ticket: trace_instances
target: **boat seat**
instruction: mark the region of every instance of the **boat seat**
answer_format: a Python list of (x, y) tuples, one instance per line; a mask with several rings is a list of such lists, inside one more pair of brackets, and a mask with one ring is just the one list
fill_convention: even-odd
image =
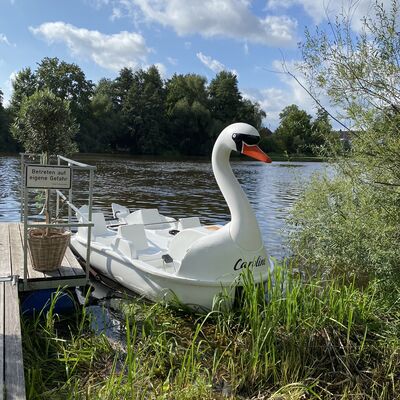
[(142, 224), (136, 224), (134, 225), (127, 225), (118, 227), (117, 235), (115, 241), (115, 245), (120, 252), (132, 259), (136, 258), (143, 261), (150, 260), (158, 257), (161, 258), (161, 251), (157, 246), (150, 245), (145, 234), (144, 225)]
[(124, 222), (125, 222), (125, 216), (126, 218), (129, 214), (130, 213), (128, 208), (124, 206), (120, 205), (116, 203), (112, 203), (111, 206), (114, 218), (121, 220)]
[(187, 218), (182, 218), (178, 220), (178, 228), (176, 228), (180, 231), (191, 228), (199, 227), (201, 226), (200, 219), (197, 217), (185, 217)]
[(186, 229), (178, 233), (171, 241), (169, 245), (168, 253), (174, 261), (181, 261), (184, 257), (192, 244), (197, 240), (206, 235), (205, 233), (197, 230), (191, 229)]
[(132, 225), (118, 226), (117, 236), (133, 243), (135, 250), (143, 250), (149, 247), (148, 241), (145, 232), (143, 224), (134, 224)]
[(159, 213), (158, 209), (141, 209), (133, 212), (126, 216), (125, 220), (127, 224), (141, 224), (146, 225), (146, 229), (159, 229), (166, 228), (170, 225), (165, 223), (168, 222), (167, 218)]
[[(114, 236), (116, 234), (108, 229), (107, 228), (105, 218), (103, 213), (92, 213), (92, 221), (94, 225), (91, 231), (91, 236), (92, 240), (96, 240), (96, 237)], [(87, 237), (87, 233), (88, 227), (79, 227), (78, 232), (79, 236), (86, 239)], [(81, 212), (81, 216), (79, 219), (80, 222), (88, 222), (88, 214)]]

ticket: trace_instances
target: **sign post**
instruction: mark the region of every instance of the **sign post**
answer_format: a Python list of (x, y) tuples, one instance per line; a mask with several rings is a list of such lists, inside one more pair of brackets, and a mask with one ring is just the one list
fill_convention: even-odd
[(34, 164), (32, 165), (26, 165), (25, 178), (25, 187), (33, 189), (71, 189), (71, 168), (69, 167), (50, 165), (40, 165)]

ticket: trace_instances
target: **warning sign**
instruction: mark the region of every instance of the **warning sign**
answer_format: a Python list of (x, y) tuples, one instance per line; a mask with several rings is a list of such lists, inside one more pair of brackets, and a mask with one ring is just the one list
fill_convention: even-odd
[(27, 165), (25, 172), (26, 182), (26, 188), (49, 189), (71, 189), (71, 169), (68, 167), (49, 165)]

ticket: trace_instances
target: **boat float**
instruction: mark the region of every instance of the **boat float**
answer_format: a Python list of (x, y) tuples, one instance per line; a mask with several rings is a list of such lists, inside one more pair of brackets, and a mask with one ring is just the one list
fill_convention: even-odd
[[(198, 217), (190, 217), (177, 220), (160, 214), (157, 209), (140, 209), (130, 213), (128, 209), (116, 204), (112, 204), (114, 216), (119, 219), (119, 225), (114, 229), (108, 228), (103, 213), (92, 213), (92, 220), (95, 225), (92, 229), (90, 258), (93, 269), (151, 300), (159, 300), (175, 297), (181, 302), (190, 306), (211, 309), (216, 299), (223, 293), (230, 305), (234, 300), (235, 286), (240, 285), (240, 275), (245, 270), (250, 270), (256, 283), (265, 282), (272, 265), (263, 243), (259, 227), (254, 213), (245, 193), (234, 175), (230, 163), (230, 155), (233, 150), (268, 164), (271, 160), (257, 145), (261, 137), (255, 128), (245, 123), (235, 123), (225, 128), (220, 134), (215, 143), (212, 154), (212, 167), (216, 181), (230, 210), (231, 221), (224, 225), (202, 226)], [(71, 246), (83, 259), (86, 255), (87, 243), (87, 229), (81, 226), (71, 240)], [(84, 205), (77, 216), (82, 220), (88, 219), (87, 210)]]

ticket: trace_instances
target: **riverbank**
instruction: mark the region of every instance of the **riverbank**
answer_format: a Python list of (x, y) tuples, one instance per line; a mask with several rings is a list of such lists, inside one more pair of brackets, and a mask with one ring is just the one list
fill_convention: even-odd
[(395, 399), (400, 391), (400, 356), (399, 352), (400, 306), (393, 299), (386, 297), (373, 282), (363, 290), (341, 281), (305, 280), (278, 267), (268, 285), (268, 301), (265, 300), (263, 288), (256, 287), (247, 276), (240, 306), (230, 311), (218, 308), (206, 315), (196, 315), (176, 305), (150, 304), (140, 300), (119, 302), (116, 312), (122, 325), (123, 341), (110, 340), (103, 334), (95, 334), (91, 327), (91, 318), (84, 307), (69, 317), (58, 317), (52, 308), (46, 314), (33, 319), (25, 317), (23, 323), (24, 360), (26, 372), (28, 399), (68, 398), (115, 399), (133, 398), (144, 399), (266, 399), (272, 397), (281, 399), (329, 398)]

